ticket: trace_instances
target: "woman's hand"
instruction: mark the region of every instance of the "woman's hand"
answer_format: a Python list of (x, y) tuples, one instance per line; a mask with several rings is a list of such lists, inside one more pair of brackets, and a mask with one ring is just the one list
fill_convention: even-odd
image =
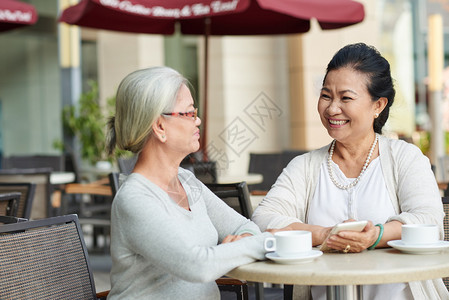
[(269, 233), (275, 234), (276, 232), (285, 231), (294, 230), (290, 225), (282, 228), (276, 229), (267, 229), (266, 232), (271, 232)]
[(224, 238), (222, 242), (222, 244), (227, 243), (234, 242), (239, 240), (245, 237), (252, 236), (252, 234), (246, 233), (239, 235), (229, 235)]
[(360, 252), (366, 249), (375, 243), (379, 235), (379, 231), (380, 231), (378, 226), (374, 226), (372, 222), (368, 220), (368, 223), (365, 227), (362, 232), (350, 231), (342, 231), (337, 234), (333, 235), (328, 239), (327, 244), (330, 248), (341, 251), (348, 250), (345, 252)]

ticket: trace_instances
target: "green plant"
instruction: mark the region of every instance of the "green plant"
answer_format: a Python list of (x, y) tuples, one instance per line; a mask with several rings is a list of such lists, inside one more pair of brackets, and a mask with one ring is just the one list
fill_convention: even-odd
[[(108, 157), (106, 150), (106, 145), (105, 136), (107, 121), (107, 116), (113, 115), (115, 111), (115, 97), (108, 98), (106, 102), (106, 106), (103, 111), (99, 104), (99, 99), (98, 84), (94, 81), (89, 82), (90, 89), (86, 92), (82, 94), (76, 106), (65, 106), (62, 111), (62, 121), (65, 132), (70, 135), (78, 137), (81, 145), (80, 154), (81, 158), (91, 164), (95, 164), (96, 162), (106, 160), (111, 162), (117, 157), (129, 157), (133, 155), (130, 151), (116, 149), (114, 156)], [(60, 140), (53, 141), (53, 147), (62, 151), (66, 149), (66, 145)]]
[[(92, 164), (102, 160), (110, 160), (107, 155), (105, 148), (105, 133), (107, 120), (103, 113), (99, 103), (99, 99), (98, 84), (93, 81), (89, 82), (90, 89), (86, 92), (82, 94), (76, 106), (67, 106), (63, 108), (62, 115), (62, 120), (65, 131), (70, 135), (78, 137), (81, 145), (80, 153), (81, 158)], [(114, 101), (108, 100), (108, 105), (115, 105), (115, 99), (112, 100)]]

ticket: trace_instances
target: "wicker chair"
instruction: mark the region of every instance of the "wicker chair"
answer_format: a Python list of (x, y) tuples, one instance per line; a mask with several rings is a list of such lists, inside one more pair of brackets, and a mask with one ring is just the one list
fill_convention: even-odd
[[(12, 193), (6, 193), (0, 194), (0, 225), (22, 222), (28, 220), (24, 218), (17, 217), (18, 211), (17, 209), (19, 200), (21, 197), (21, 193), (14, 192)], [(1, 292), (0, 295), (1, 297)]]
[(28, 221), (27, 219), (23, 218), (16, 217), (10, 216), (1, 216), (0, 214), (0, 225), (15, 223)]
[(96, 294), (94, 283), (87, 252), (76, 214), (32, 221), (22, 222), (0, 226), (0, 290), (2, 299), (105, 299), (107, 293)]
[[(449, 241), (449, 197), (442, 197), (443, 206), (445, 214), (444, 221), (444, 230), (445, 240), (448, 241)], [(449, 290), (449, 278), (443, 278), (443, 280), (445, 284), (447, 289)]]
[(16, 183), (12, 183), (0, 182), (0, 193), (5, 193), (16, 192), (21, 193), (21, 197), (18, 201), (17, 213), (16, 214), (17, 217), (29, 219), (31, 214), (31, 209), (35, 193), (36, 184), (32, 183), (22, 183), (20, 182)]
[(17, 210), (18, 202), (21, 196), (21, 193), (6, 193), (0, 194), (0, 215), (3, 216), (17, 216)]
[(35, 169), (4, 169), (0, 170), (0, 183), (32, 183), (36, 184), (30, 218), (35, 219), (45, 218), (52, 215), (51, 197), (52, 188), (50, 182), (50, 175), (53, 169), (49, 168), (39, 168)]

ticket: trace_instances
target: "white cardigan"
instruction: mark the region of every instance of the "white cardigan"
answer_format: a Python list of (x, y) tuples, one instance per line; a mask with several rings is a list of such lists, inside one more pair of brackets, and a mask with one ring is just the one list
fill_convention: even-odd
[[(444, 238), (444, 230), (443, 223), (444, 213), (440, 193), (428, 159), (416, 146), (403, 141), (390, 139), (379, 135), (380, 160), (384, 177), (396, 215), (390, 217), (387, 222), (397, 220), (404, 224), (417, 223), (437, 224), (440, 228), (440, 238)], [(274, 228), (281, 228), (296, 222), (307, 222), (309, 205), (313, 198), (319, 176), (320, 166), (327, 154), (330, 144), (322, 148), (307, 153), (294, 158), (283, 171), (267, 195), (253, 214), (252, 219), (263, 230)], [(411, 282), (410, 287), (415, 299), (449, 299), (449, 294), (441, 279), (436, 279), (419, 282)]]

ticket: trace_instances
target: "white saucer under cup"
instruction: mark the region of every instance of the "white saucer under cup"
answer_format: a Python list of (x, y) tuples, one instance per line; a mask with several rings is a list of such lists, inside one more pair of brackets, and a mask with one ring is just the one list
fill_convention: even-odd
[(401, 240), (394, 240), (386, 242), (388, 245), (404, 253), (411, 254), (436, 254), (443, 251), (447, 251), (449, 248), (449, 242), (440, 240), (437, 243), (421, 245), (406, 244)]
[(323, 252), (319, 250), (311, 250), (311, 251), (295, 256), (281, 257), (276, 254), (276, 252), (270, 252), (265, 255), (266, 257), (267, 258), (277, 263), (284, 264), (300, 264), (307, 263), (311, 262), (323, 254)]

